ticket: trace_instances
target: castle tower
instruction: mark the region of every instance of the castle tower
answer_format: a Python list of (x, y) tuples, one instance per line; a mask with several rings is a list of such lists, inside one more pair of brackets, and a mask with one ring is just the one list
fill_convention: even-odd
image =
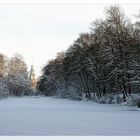
[(36, 89), (37, 79), (36, 80), (34, 69), (32, 64), (31, 69), (29, 75), (30, 85), (31, 83), (31, 89), (34, 90)]

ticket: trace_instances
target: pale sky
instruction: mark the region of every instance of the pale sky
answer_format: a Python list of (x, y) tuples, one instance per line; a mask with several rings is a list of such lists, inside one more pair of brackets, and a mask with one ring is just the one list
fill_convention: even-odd
[[(104, 7), (108, 7), (110, 5), (105, 3), (100, 4), (94, 3), (96, 4), (87, 4), (83, 5), (73, 4), (66, 4), (32, 5), (14, 5), (0, 4), (0, 52), (10, 57), (14, 54), (17, 53), (21, 54), (24, 58), (29, 68), (33, 64), (35, 69), (36, 75), (39, 76), (40, 74), (41, 68), (45, 65), (47, 61), (54, 58), (58, 52), (65, 51), (73, 42), (77, 38), (80, 33), (89, 31), (89, 27), (91, 22), (98, 18), (104, 18)], [(140, 4), (123, 4), (121, 5), (125, 12), (127, 17), (132, 18), (130, 19), (137, 20), (133, 15), (138, 13), (140, 8)]]

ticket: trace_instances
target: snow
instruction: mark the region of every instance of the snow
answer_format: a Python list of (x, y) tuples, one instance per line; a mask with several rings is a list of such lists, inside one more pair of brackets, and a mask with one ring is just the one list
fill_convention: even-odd
[(98, 135), (102, 136), (109, 135), (121, 135), (119, 136), (128, 135), (140, 135), (140, 108), (124, 106), (115, 105), (99, 104), (88, 101), (74, 101), (65, 99), (61, 99), (48, 97), (43, 97), (39, 96), (37, 97), (33, 96), (31, 97), (10, 97), (6, 99), (0, 100), (0, 135), (30, 135), (60, 136), (68, 136), (72, 135), (75, 136), (79, 135), (92, 136)]

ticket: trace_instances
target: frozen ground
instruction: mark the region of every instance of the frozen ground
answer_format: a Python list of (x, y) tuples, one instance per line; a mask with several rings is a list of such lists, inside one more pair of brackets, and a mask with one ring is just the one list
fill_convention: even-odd
[(51, 136), (60, 135), (84, 135), (88, 136), (89, 135), (122, 135), (140, 135), (140, 108), (113, 105), (95, 104), (97, 103), (82, 101), (74, 101), (63, 99), (58, 99), (47, 97), (28, 97), (18, 98), (10, 97), (7, 99), (0, 100), (0, 135), (53, 135)]

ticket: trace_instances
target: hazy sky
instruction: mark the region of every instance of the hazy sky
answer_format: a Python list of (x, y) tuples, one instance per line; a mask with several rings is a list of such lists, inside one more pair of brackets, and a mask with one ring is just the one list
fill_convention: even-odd
[[(100, 18), (104, 17), (104, 7), (108, 7), (108, 4), (93, 4), (89, 5), (89, 4), (82, 5), (78, 4), (74, 5), (65, 4), (65, 5), (61, 4), (41, 5), (1, 5), (0, 3), (0, 53), (4, 53), (6, 55), (10, 57), (16, 53), (20, 53), (24, 58), (29, 68), (32, 63), (35, 68), (36, 75), (38, 76), (41, 69), (47, 61), (55, 57), (58, 52), (65, 50), (69, 47), (78, 36), (82, 32), (88, 32), (89, 30), (90, 23), (96, 19), (96, 18)], [(129, 18), (136, 20), (136, 19), (133, 15), (138, 13), (139, 8), (140, 10), (140, 4), (123, 4), (122, 7)]]

